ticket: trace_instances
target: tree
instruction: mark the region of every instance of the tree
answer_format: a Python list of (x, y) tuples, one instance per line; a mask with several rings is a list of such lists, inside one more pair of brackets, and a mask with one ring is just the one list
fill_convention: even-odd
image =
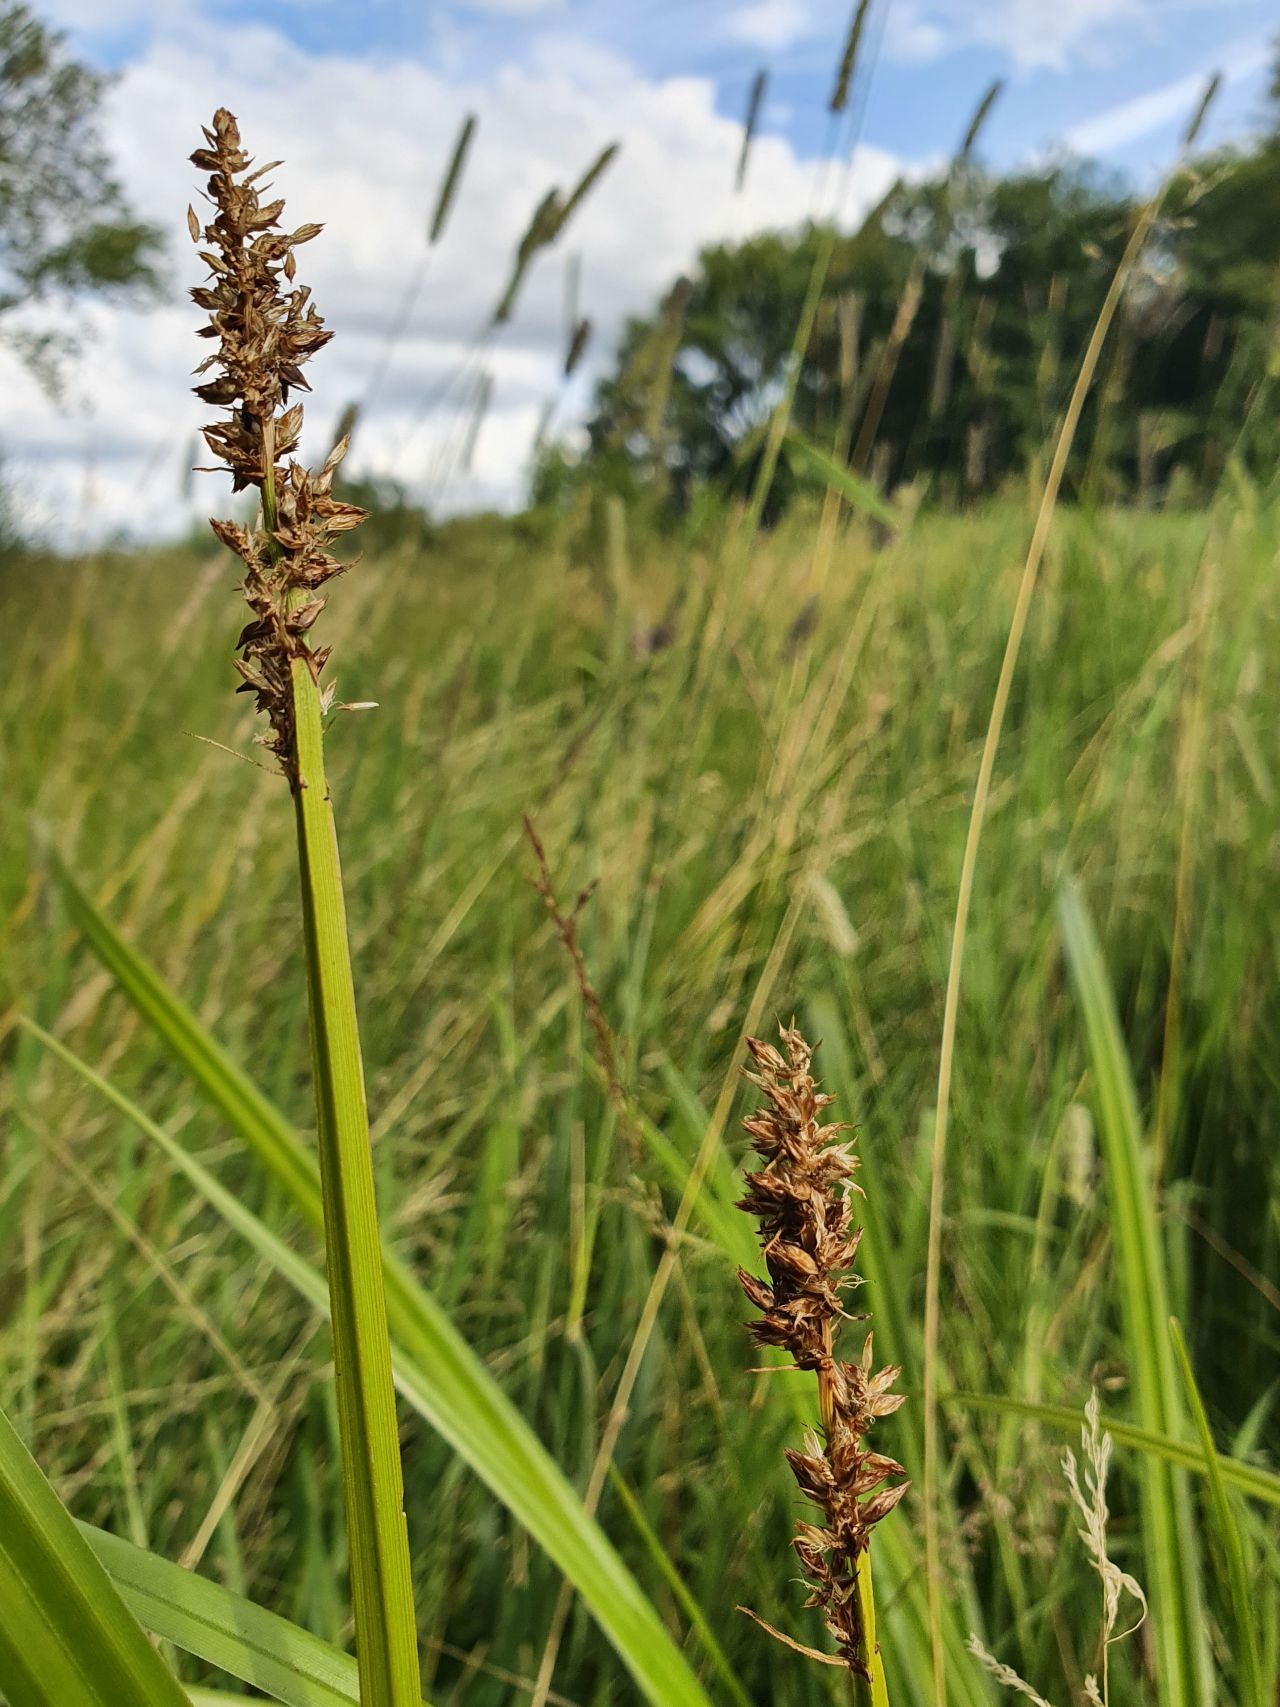
[(0, 337), (50, 385), (56, 380), (58, 355), (67, 350), (70, 340), (27, 319), (15, 324), (15, 311), (32, 304), (94, 292), (116, 293), (157, 288), (161, 235), (133, 215), (110, 169), (99, 134), (98, 115), (108, 78), (74, 61), (62, 35), (45, 27), (24, 4), (0, 0)]
[[(1053, 426), (1127, 235), (1133, 207), (1120, 186), (1083, 168), (1068, 165), (997, 180), (967, 162), (932, 184), (896, 186), (855, 233), (838, 236), (828, 266), (824, 297), (801, 372), (792, 416), (799, 430), (890, 482), (928, 473), (954, 494), (989, 491), (1036, 453)], [(699, 482), (748, 484), (770, 411), (781, 393), (813, 263), (827, 236), (813, 227), (706, 250), (691, 281), (678, 341), (664, 345), (661, 316), (629, 325), (614, 373), (601, 384), (590, 432), (595, 466), (623, 456), (681, 503)], [(774, 491), (774, 508), (787, 500), (785, 468)]]

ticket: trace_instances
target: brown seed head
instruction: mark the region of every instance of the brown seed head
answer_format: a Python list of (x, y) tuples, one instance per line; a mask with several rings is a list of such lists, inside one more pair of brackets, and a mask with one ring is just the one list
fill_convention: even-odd
[(334, 538), (362, 522), (366, 512), (332, 497), (332, 483), (348, 442), (341, 438), (315, 476), (292, 459), (304, 421), (301, 404), (289, 405), (289, 391), (310, 389), (301, 368), (331, 337), (305, 286), (296, 286), (294, 249), (319, 234), (321, 225), (305, 224), (288, 233), (279, 228), (284, 201), (263, 202), (259, 185), (279, 161), (256, 168), (243, 148), (236, 119), (220, 108), (190, 160), (209, 175), (207, 193), (215, 213), (204, 227), (189, 208), (188, 227), (210, 272), (209, 282), (190, 293), (210, 319), (199, 335), (217, 341), (217, 348), (195, 371), (216, 375), (194, 388), (198, 397), (229, 412), (202, 431), (209, 448), (231, 471), (233, 491), (255, 486), (262, 494), (262, 525), (256, 529), (214, 520), (213, 531), (246, 565), (243, 591), (254, 617), (239, 638), (241, 691), (253, 692), (272, 725), (266, 743), (296, 785), (291, 678), (292, 661), (302, 658), (317, 677), (329, 652), (311, 649), (305, 637), (326, 603), (317, 590), (345, 568), (328, 551)]
[(788, 1350), (796, 1367), (817, 1372), (824, 1434), (809, 1433), (803, 1450), (785, 1454), (802, 1493), (820, 1509), (821, 1524), (800, 1524), (793, 1544), (812, 1589), (807, 1605), (821, 1608), (842, 1661), (852, 1670), (868, 1676), (868, 1659), (857, 1589), (858, 1556), (868, 1548), (871, 1529), (898, 1503), (909, 1484), (882, 1485), (904, 1473), (897, 1461), (864, 1448), (863, 1439), (874, 1422), (898, 1409), (904, 1397), (891, 1391), (898, 1368), (874, 1370), (869, 1332), (857, 1362), (843, 1362), (835, 1353), (842, 1321), (855, 1319), (844, 1309), (844, 1293), (858, 1281), (851, 1269), (863, 1231), (851, 1223), (857, 1161), (851, 1142), (840, 1141), (848, 1127), (820, 1119), (835, 1099), (819, 1091), (810, 1071), (812, 1050), (794, 1026), (779, 1031), (785, 1054), (763, 1040), (747, 1039), (755, 1070), (745, 1076), (765, 1093), (766, 1103), (743, 1123), (764, 1166), (745, 1175), (749, 1190), (738, 1206), (756, 1217), (768, 1280), (740, 1272), (743, 1290), (762, 1315), (748, 1326), (755, 1342)]

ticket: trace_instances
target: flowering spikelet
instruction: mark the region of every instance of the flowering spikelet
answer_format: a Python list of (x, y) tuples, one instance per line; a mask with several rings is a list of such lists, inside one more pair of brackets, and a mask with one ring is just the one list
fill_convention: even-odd
[[(852, 1180), (858, 1163), (850, 1144), (838, 1141), (847, 1126), (820, 1123), (822, 1113), (835, 1099), (819, 1092), (809, 1070), (813, 1051), (795, 1028), (779, 1028), (785, 1053), (756, 1038), (746, 1040), (757, 1071), (745, 1075), (764, 1092), (767, 1104), (743, 1122), (765, 1166), (746, 1175), (748, 1192), (738, 1206), (758, 1219), (768, 1281), (739, 1271), (743, 1291), (762, 1315), (748, 1326), (756, 1343), (786, 1349), (796, 1367), (817, 1373), (824, 1437), (810, 1431), (803, 1450), (785, 1454), (801, 1491), (822, 1512), (821, 1524), (801, 1523), (793, 1544), (812, 1589), (806, 1605), (821, 1608), (842, 1664), (866, 1678), (870, 1672), (857, 1585), (858, 1557), (868, 1549), (871, 1529), (899, 1502), (909, 1484), (882, 1485), (903, 1473), (900, 1463), (863, 1447), (871, 1423), (898, 1410), (905, 1397), (890, 1390), (900, 1371), (892, 1365), (874, 1372), (870, 1332), (857, 1362), (844, 1362), (835, 1355), (840, 1322), (851, 1319), (841, 1299), (857, 1278), (851, 1271), (863, 1230), (852, 1224), (851, 1194), (861, 1190)], [(813, 1657), (830, 1661), (833, 1657), (805, 1647)]]
[(358, 525), (367, 512), (332, 498), (332, 482), (347, 445), (343, 437), (314, 476), (292, 458), (302, 428), (303, 407), (289, 404), (289, 391), (309, 389), (301, 366), (331, 338), (305, 287), (295, 285), (295, 248), (320, 233), (322, 226), (308, 223), (288, 233), (278, 228), (284, 202), (262, 202), (258, 185), (278, 160), (252, 170), (233, 115), (219, 108), (190, 160), (209, 175), (208, 196), (215, 213), (204, 227), (190, 208), (188, 226), (212, 277), (208, 285), (191, 290), (192, 299), (210, 315), (199, 336), (218, 340), (218, 349), (195, 371), (217, 375), (194, 388), (203, 402), (228, 408), (228, 416), (202, 429), (208, 448), (230, 469), (235, 492), (253, 486), (262, 493), (262, 526), (255, 528), (214, 520), (213, 531), (245, 564), (244, 594), (254, 616), (237, 641), (242, 692), (252, 692), (271, 723), (271, 735), (262, 738), (296, 787), (291, 671), (293, 660), (302, 658), (317, 677), (329, 649), (311, 650), (306, 637), (325, 603), (317, 589), (345, 568), (327, 550), (335, 536)]

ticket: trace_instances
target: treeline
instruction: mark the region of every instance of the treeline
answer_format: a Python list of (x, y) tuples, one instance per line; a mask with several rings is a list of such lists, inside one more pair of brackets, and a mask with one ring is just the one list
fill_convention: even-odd
[[(964, 157), (935, 183), (896, 186), (854, 234), (836, 236), (794, 403), (796, 429), (886, 490), (906, 481), (927, 483), (932, 499), (962, 504), (1036, 468), (1062, 413), (1079, 362), (1139, 207), (1125, 183), (1075, 162), (999, 178)], [(1248, 148), (1197, 160), (1179, 178), (1150, 237), (1091, 397), (1070, 472), (1070, 489), (1096, 498), (1191, 499), (1216, 484), (1233, 455), (1261, 474), (1276, 467), (1280, 428), (1265, 386), (1276, 360), (1280, 275), (1280, 122)], [(536, 490), (547, 501), (583, 477), (682, 510), (701, 489), (746, 488), (761, 452), (768, 417), (782, 390), (816, 255), (833, 234), (813, 227), (705, 250), (692, 277), (677, 282), (652, 318), (629, 323), (613, 370), (598, 387), (585, 456), (575, 462), (555, 450), (544, 460)], [(772, 506), (786, 504), (791, 476), (784, 466), (774, 487)]]

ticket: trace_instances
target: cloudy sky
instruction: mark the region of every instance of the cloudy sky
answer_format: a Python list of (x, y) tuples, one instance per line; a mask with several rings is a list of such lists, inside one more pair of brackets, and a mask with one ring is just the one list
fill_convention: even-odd
[[(432, 503), (449, 507), (517, 500), (540, 415), (554, 398), (560, 429), (570, 431), (628, 313), (646, 311), (704, 243), (833, 211), (850, 222), (903, 170), (929, 170), (953, 149), (979, 93), (997, 75), (1008, 81), (982, 142), (995, 165), (1027, 163), (1066, 146), (1148, 182), (1168, 157), (1207, 74), (1225, 74), (1209, 141), (1244, 137), (1261, 117), (1276, 16), (1270, 0), (877, 0), (869, 79), (851, 173), (821, 168), (832, 141), (825, 109), (851, 0), (201, 0), (35, 0), (36, 12), (68, 31), (80, 56), (117, 72), (104, 132), (133, 204), (170, 235), (169, 289), (161, 307), (76, 306), (71, 315), (84, 350), (57, 405), (0, 348), (0, 449), (9, 485), (26, 495), (29, 522), (66, 543), (173, 531), (224, 496), (213, 475), (183, 481), (201, 408), (186, 394), (197, 316), (182, 294), (197, 272), (184, 218), (199, 183), (186, 158), (215, 105), (229, 105), (258, 157), (286, 160), (275, 179), (293, 222), (323, 219), (327, 230), (299, 258), (337, 338), (312, 367), (311, 452), (350, 399), (367, 398), (392, 325), (416, 279), (417, 304), (358, 433), (355, 466), (394, 474)], [(540, 260), (502, 337), (477, 348), (477, 334), (501, 287), (512, 248), (547, 187), (569, 184), (611, 140), (622, 143), (619, 159), (555, 250)], [(470, 111), (480, 121), (456, 210), (424, 273), (426, 220), (459, 122)], [(596, 326), (590, 359), (566, 394), (558, 391), (568, 272), (578, 271), (578, 302)], [(769, 95), (744, 191), (732, 192), (747, 90), (760, 66), (770, 68)], [(462, 423), (483, 373), (492, 374), (493, 399), (466, 470), (457, 466)]]

